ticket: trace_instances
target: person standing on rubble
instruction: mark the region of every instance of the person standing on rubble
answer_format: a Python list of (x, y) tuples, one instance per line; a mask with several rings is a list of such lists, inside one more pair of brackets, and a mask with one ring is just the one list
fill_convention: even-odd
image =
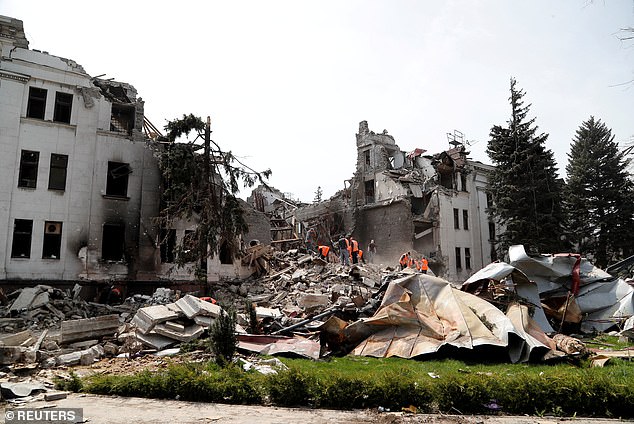
[(368, 258), (368, 263), (373, 263), (376, 252), (376, 245), (373, 239), (372, 239), (367, 248)]
[(311, 227), (307, 232), (306, 234), (305, 241), (306, 248), (309, 254), (310, 253), (315, 252), (317, 235), (315, 229)]
[(420, 263), (421, 263), (420, 267), (423, 274), (427, 274), (428, 272), (428, 261), (425, 256), (422, 256)]
[(352, 264), (357, 264), (358, 262), (358, 255), (359, 249), (357, 240), (353, 238), (355, 237), (350, 236), (349, 243), (349, 248), (352, 261)]
[(349, 257), (349, 244), (348, 239), (344, 236), (342, 235), (337, 244), (339, 250), (340, 260), (341, 264), (344, 265), (348, 266), (349, 264), (348, 255)]

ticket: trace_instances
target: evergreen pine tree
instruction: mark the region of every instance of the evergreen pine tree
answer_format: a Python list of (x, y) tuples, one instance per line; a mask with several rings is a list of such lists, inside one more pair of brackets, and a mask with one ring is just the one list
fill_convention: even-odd
[(564, 191), (567, 208), (570, 238), (579, 253), (593, 256), (595, 265), (604, 267), (617, 260), (633, 254), (633, 186), (627, 169), (629, 162), (616, 143), (610, 129), (601, 121), (590, 117), (577, 131), (568, 154), (567, 175), (567, 184)]
[(496, 125), (492, 127), (487, 148), (487, 153), (496, 167), (489, 179), (489, 190), (493, 201), (489, 211), (491, 218), (501, 225), (501, 231), (496, 241), (499, 255), (503, 257), (509, 246), (522, 243), (529, 252), (556, 253), (565, 249), (563, 233), (564, 214), (561, 202), (562, 181), (558, 179), (556, 165), (552, 151), (545, 147), (548, 134), (537, 134), (536, 118), (527, 119), (530, 105), (524, 106), (522, 99), (525, 93), (516, 87), (516, 80), (511, 78), (510, 90), (511, 118), (505, 126)]

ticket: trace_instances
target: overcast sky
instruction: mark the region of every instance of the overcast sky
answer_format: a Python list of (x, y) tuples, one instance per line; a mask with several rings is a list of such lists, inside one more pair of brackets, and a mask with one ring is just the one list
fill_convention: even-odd
[(161, 130), (167, 121), (189, 113), (212, 118), (212, 139), (257, 170), (272, 168), (271, 185), (304, 201), (311, 202), (319, 185), (326, 199), (342, 188), (355, 171), (356, 155), (355, 135), (360, 121), (367, 120), (372, 131), (380, 132), (387, 128), (403, 151), (420, 147), (434, 154), (448, 148), (446, 133), (459, 129), (470, 143), (471, 159), (490, 163), (485, 151), (491, 127), (509, 120), (509, 79), (515, 76), (541, 132), (549, 134), (547, 145), (554, 153), (563, 178), (570, 144), (577, 128), (592, 115), (605, 122), (621, 145), (634, 141), (634, 84), (624, 84), (634, 79), (634, 42), (621, 42), (618, 29), (634, 26), (634, 2), (630, 0), (431, 1), (415, 0), (288, 0), (166, 1), (0, 0), (0, 14), (22, 20), (31, 48), (77, 61), (92, 76), (102, 75), (132, 84), (145, 101), (145, 115)]

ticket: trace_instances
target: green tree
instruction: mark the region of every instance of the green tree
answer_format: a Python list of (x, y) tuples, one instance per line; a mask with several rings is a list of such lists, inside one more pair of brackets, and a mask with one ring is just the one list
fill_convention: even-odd
[(270, 170), (258, 172), (245, 165), (229, 152), (224, 151), (210, 137), (209, 119), (206, 125), (200, 118), (190, 114), (168, 122), (165, 128), (167, 135), (157, 150), (158, 163), (163, 179), (161, 211), (157, 221), (162, 228), (172, 228), (176, 220), (191, 220), (197, 224), (196, 229), (175, 247), (177, 265), (182, 265), (186, 262), (198, 262), (199, 277), (205, 276), (206, 259), (215, 255), (222, 245), (232, 256), (239, 248), (237, 242), (240, 236), (248, 231), (241, 206), (237, 197), (240, 182), (246, 187), (251, 187), (257, 182), (264, 184), (264, 180), (271, 174)]
[(314, 203), (318, 203), (322, 201), (322, 196), (323, 192), (321, 186), (318, 186), (317, 191), (316, 189), (315, 196), (313, 202)]
[(499, 255), (503, 257), (510, 245), (523, 244), (528, 251), (548, 253), (560, 252), (564, 249), (563, 230), (564, 215), (561, 203), (561, 194), (563, 182), (558, 178), (556, 165), (552, 151), (546, 148), (547, 134), (537, 134), (536, 118), (527, 119), (530, 105), (524, 106), (522, 99), (525, 93), (516, 87), (516, 80), (511, 77), (510, 90), (511, 117), (506, 126), (496, 125), (492, 127), (487, 148), (487, 153), (496, 167), (489, 179), (489, 191), (493, 201), (489, 211), (490, 216), (501, 225), (501, 231), (496, 241)]
[(590, 117), (578, 129), (571, 145), (566, 168), (567, 176), (567, 183), (564, 191), (567, 209), (569, 228), (569, 237), (577, 251), (585, 255), (593, 255), (596, 266), (604, 267), (616, 260), (632, 255), (634, 246), (633, 213), (633, 187), (628, 170), (629, 160), (614, 140), (611, 130), (600, 120)]

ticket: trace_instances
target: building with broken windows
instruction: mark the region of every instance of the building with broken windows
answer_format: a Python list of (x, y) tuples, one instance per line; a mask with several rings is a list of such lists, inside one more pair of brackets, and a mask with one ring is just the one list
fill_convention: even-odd
[[(157, 229), (153, 219), (159, 214), (161, 178), (155, 155), (155, 145), (145, 132), (149, 124), (144, 118), (144, 103), (131, 84), (90, 76), (74, 61), (29, 48), (21, 20), (0, 16), (0, 171), (5, 182), (0, 189), (0, 233), (0, 281), (52, 280), (57, 281), (149, 281), (159, 279), (194, 280), (191, 267), (179, 269), (174, 265), (173, 245), (184, 238), (196, 223), (183, 223), (179, 228)], [(207, 263), (208, 281), (234, 277), (242, 273), (240, 261), (217, 255)], [(247, 220), (267, 219), (247, 210)]]
[(416, 257), (426, 256), (433, 272), (449, 281), (462, 282), (474, 272), (496, 259), (493, 243), (496, 226), (487, 215), (488, 198), (486, 193), (487, 179), (491, 166), (469, 160), (465, 144), (459, 133), (451, 134), (450, 149), (434, 154), (427, 154), (426, 150), (418, 148), (410, 152), (402, 151), (393, 138), (385, 129), (382, 133), (370, 132), (367, 121), (361, 121), (356, 137), (357, 155), (356, 171), (344, 189), (327, 201), (297, 209), (294, 215), (302, 222), (317, 229), (322, 243), (334, 240), (341, 234), (353, 234), (363, 250), (372, 239), (377, 245), (377, 261), (386, 264), (397, 265), (400, 254), (409, 251)]

